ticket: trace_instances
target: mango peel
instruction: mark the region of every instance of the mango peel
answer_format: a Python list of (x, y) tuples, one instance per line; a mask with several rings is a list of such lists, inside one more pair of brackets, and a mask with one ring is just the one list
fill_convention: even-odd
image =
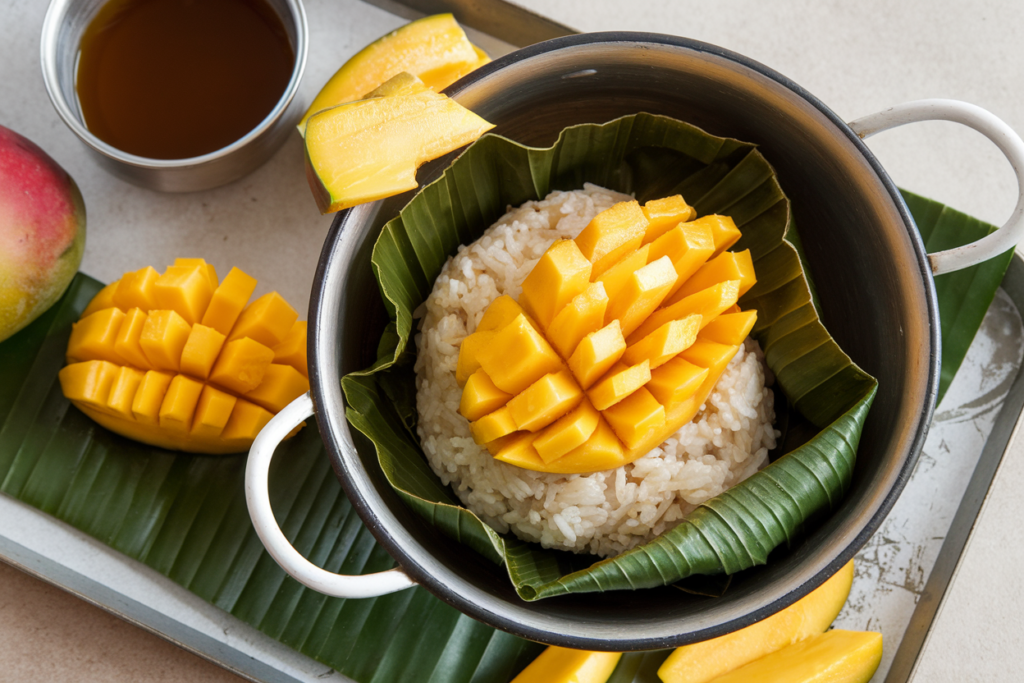
[[(693, 418), (756, 322), (756, 311), (739, 311), (736, 300), (757, 281), (748, 251), (725, 252), (741, 235), (727, 216), (706, 216), (692, 221), (695, 212), (679, 195), (641, 205), (635, 201), (621, 202), (595, 216), (574, 240), (558, 240), (545, 253), (524, 280), (518, 302), (504, 295), (490, 304), (479, 327), (460, 346), (456, 378), (464, 388), (460, 408), (477, 443), (486, 446), (496, 459), (527, 469), (552, 473), (581, 473), (611, 469), (638, 459)], [(586, 409), (576, 409), (586, 399)]]
[(64, 396), (96, 422), (121, 435), (153, 446), (198, 453), (231, 453), (247, 450), (263, 426), (282, 408), (309, 389), (306, 361), (306, 327), (295, 310), (274, 291), (248, 303), (258, 283), (236, 267), (220, 282), (213, 267), (201, 259), (179, 259), (161, 275), (150, 267), (128, 273), (99, 292), (87, 306), (78, 322), (73, 325), (66, 353), (68, 365), (58, 373)]

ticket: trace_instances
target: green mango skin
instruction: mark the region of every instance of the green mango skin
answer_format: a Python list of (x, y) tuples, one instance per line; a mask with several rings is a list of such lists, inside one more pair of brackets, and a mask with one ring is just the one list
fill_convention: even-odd
[(86, 217), (84, 202), (78, 187), (68, 173), (38, 146), (0, 124), (0, 342), (11, 336), (40, 316), (59, 299), (78, 270), (84, 252)]

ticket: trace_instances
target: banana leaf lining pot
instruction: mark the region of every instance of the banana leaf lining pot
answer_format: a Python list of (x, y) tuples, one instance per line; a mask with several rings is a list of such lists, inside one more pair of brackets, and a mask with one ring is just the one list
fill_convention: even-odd
[[(791, 548), (776, 550), (768, 564), (737, 574), (723, 598), (706, 598), (685, 594), (673, 587), (557, 597), (528, 603), (519, 599), (504, 569), (431, 528), (398, 498), (381, 471), (372, 445), (347, 424), (339, 377), (372, 364), (386, 316), (370, 266), (370, 253), (381, 228), (410, 198), (403, 196), (343, 211), (334, 221), (318, 265), (309, 313), (309, 359), (312, 403), (304, 408), (314, 411), (334, 468), (350, 499), (375, 537), (397, 561), (402, 570), (380, 575), (380, 586), (338, 591), (312, 573), (300, 581), (331, 594), (369, 596), (417, 583), (468, 615), (522, 637), (567, 647), (621, 651), (662, 648), (715, 637), (758, 621), (799, 599), (848, 562), (880, 524), (902, 490), (920, 453), (935, 405), (939, 372), (939, 326), (932, 265), (897, 189), (851, 127), (798, 85), (754, 61), (712, 46), (680, 38), (652, 34), (608, 33), (572, 36), (542, 43), (505, 56), (457, 83), (449, 94), (497, 126), (495, 132), (525, 144), (548, 147), (565, 127), (644, 111), (688, 121), (714, 134), (757, 143), (789, 197), (816, 283), (825, 326), (854, 361), (881, 381), (862, 436), (854, 480), (839, 509)], [(421, 186), (437, 177), (450, 159), (443, 159), (421, 169)], [(257, 520), (257, 530), (280, 563), (283, 556)], [(866, 119), (862, 135), (874, 131)]]

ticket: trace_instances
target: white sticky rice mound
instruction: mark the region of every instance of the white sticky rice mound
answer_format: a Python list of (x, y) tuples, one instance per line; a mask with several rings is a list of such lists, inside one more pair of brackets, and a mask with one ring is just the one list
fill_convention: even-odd
[(543, 201), (532, 201), (508, 212), (477, 241), (460, 249), (444, 266), (427, 301), (416, 312), (422, 317), (416, 339), (418, 433), (431, 467), (445, 484), (450, 484), (464, 504), (493, 528), (553, 548), (613, 557), (674, 527), (700, 504), (746, 478), (766, 464), (768, 451), (775, 446), (773, 395), (765, 386), (771, 379), (758, 344), (749, 338), (733, 359), (696, 418), (642, 458), (617, 469), (597, 473), (564, 475), (529, 471), (495, 460), (470, 434), (468, 421), (457, 412), (462, 394), (454, 376), (462, 340), (476, 328), (490, 302), (503, 294), (518, 298), (523, 280), (555, 239), (575, 237), (598, 212), (630, 197), (588, 184), (580, 191), (551, 193)]

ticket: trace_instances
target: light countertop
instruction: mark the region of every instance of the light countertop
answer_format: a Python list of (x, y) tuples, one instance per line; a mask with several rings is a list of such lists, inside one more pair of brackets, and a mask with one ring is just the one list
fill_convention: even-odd
[[(908, 100), (933, 97), (959, 98), (991, 110), (1017, 131), (1024, 131), (1024, 44), (1018, 35), (1024, 22), (1024, 4), (1016, 0), (965, 1), (931, 0), (840, 2), (833, 0), (752, 0), (623, 2), (618, 0), (523, 0), (519, 3), (582, 31), (631, 30), (676, 34), (716, 44), (757, 60), (799, 83), (848, 121)], [(302, 312), (306, 308), (314, 270), (331, 218), (319, 216), (304, 179), (301, 143), (296, 133), (266, 165), (230, 186), (188, 195), (161, 194), (127, 185), (102, 171), (56, 114), (45, 93), (39, 66), (39, 39), (46, 1), (14, 0), (0, 8), (0, 123), (34, 140), (70, 172), (80, 186), (88, 211), (88, 235), (83, 271), (106, 282), (149, 263), (160, 269), (179, 256), (203, 256), (224, 273), (234, 264), (261, 280), (260, 292), (277, 289)], [(238, 681), (234, 676), (62, 592), (0, 564), (0, 680), (153, 681)], [(898, 185), (941, 201), (984, 220), (1001, 224), (1014, 206), (1016, 184), (1007, 161), (978, 134), (949, 123), (925, 123), (883, 134), (868, 142)], [(367, 41), (404, 22), (357, 0), (305, 0), (310, 28), (310, 52), (301, 95), (307, 103), (332, 72)]]

